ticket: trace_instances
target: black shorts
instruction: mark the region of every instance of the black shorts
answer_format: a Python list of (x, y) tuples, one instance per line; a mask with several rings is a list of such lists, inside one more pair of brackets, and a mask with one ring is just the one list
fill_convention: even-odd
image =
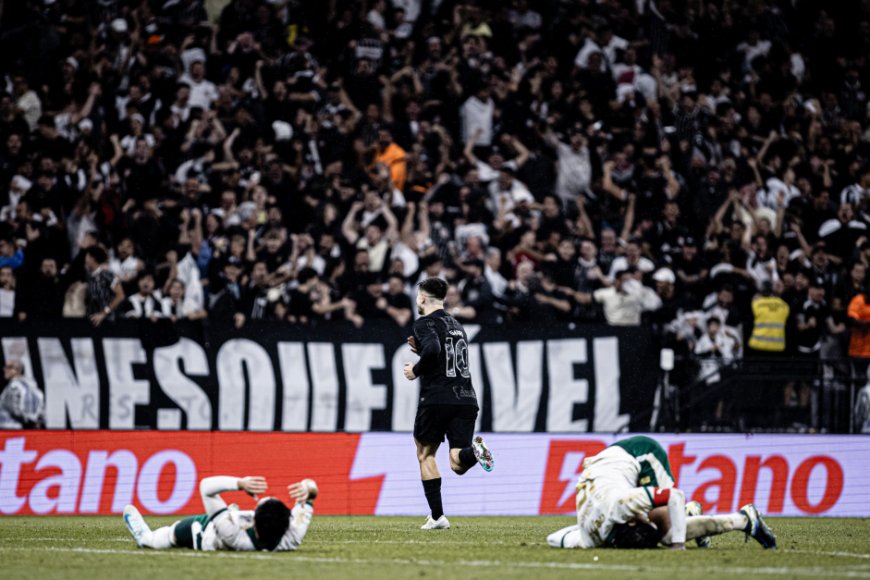
[[(174, 533), (177, 547), (192, 549), (199, 549), (196, 544), (196, 536), (202, 533), (207, 525), (210, 518), (206, 513), (201, 515), (186, 517), (176, 523), (174, 529)], [(194, 524), (199, 524), (196, 532), (194, 529)]]
[(414, 438), (423, 443), (441, 443), (446, 435), (450, 448), (471, 447), (478, 410), (475, 406), (467, 405), (431, 405), (418, 408), (414, 428)]

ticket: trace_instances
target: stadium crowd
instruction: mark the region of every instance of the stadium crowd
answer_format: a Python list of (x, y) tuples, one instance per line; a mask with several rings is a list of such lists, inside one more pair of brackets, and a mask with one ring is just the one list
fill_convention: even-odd
[(405, 327), (414, 317), (414, 283), (431, 274), (449, 280), (448, 310), (462, 321), (634, 325), (648, 322), (682, 351), (728, 360), (754, 348), (764, 351), (782, 339), (777, 329), (760, 332), (754, 300), (782, 300), (787, 350), (815, 357), (826, 340), (836, 354), (870, 358), (870, 300), (863, 297), (870, 254), (868, 199), (870, 192), (870, 114), (865, 87), (870, 83), (870, 4), (769, 1), (592, 0), (528, 2), (409, 0), (330, 1), (230, 0), (217, 15), (208, 13), (202, 0), (25, 0), (0, 4), (0, 315), (24, 320), (87, 316), (96, 325), (122, 317), (201, 319), (240, 326), (258, 318), (313, 325), (341, 320), (359, 326), (380, 318)]

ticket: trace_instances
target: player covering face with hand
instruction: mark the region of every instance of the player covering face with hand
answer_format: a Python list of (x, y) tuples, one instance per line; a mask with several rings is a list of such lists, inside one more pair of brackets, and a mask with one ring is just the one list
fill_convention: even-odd
[(206, 551), (217, 550), (252, 551), (281, 551), (294, 550), (300, 546), (312, 519), (314, 501), (318, 492), (316, 483), (309, 478), (288, 486), (289, 495), (295, 502), (293, 509), (289, 508), (280, 500), (270, 497), (261, 499), (254, 510), (241, 511), (235, 506), (228, 506), (219, 494), (225, 492), (241, 490), (256, 498), (269, 488), (264, 477), (250, 476), (241, 478), (225, 476), (216, 476), (203, 479), (200, 484), (200, 492), (206, 514), (184, 518), (170, 525), (152, 531), (134, 506), (126, 506), (123, 517), (127, 527), (139, 546), (154, 549), (166, 549), (177, 547)]
[(450, 449), (450, 466), (455, 473), (462, 475), (478, 463), (488, 472), (493, 468), (493, 456), (481, 437), (473, 437), (478, 410), (477, 396), (473, 388), (469, 366), (467, 336), (461, 324), (444, 310), (444, 301), (448, 288), (447, 282), (438, 278), (428, 278), (420, 283), (416, 301), (420, 318), (414, 323), (412, 336), (407, 339), (412, 351), (421, 357), (416, 364), (408, 363), (404, 364), (404, 375), (409, 380), (420, 379), (420, 395), (414, 429), (414, 435), (424, 491), (431, 512), (421, 529), (447, 529), (451, 526), (443, 511), (441, 495), (441, 477), (435, 458), (436, 452), (446, 435)]
[(742, 531), (755, 539), (765, 548), (776, 548), (776, 538), (753, 505), (744, 506), (738, 513), (713, 516), (701, 515), (700, 504), (691, 501), (687, 508), (683, 492), (675, 487), (667, 455), (663, 447), (650, 437), (636, 436), (615, 443), (597, 455), (586, 459), (577, 486), (577, 523), (550, 534), (547, 539), (551, 546), (559, 548), (654, 548), (660, 543), (675, 549), (684, 549), (686, 540), (695, 539), (700, 547), (709, 547), (711, 536), (733, 531)]

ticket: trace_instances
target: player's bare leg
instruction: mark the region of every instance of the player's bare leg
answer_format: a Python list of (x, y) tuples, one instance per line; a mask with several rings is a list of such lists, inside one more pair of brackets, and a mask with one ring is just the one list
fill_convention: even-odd
[(462, 462), (462, 454), (463, 448), (451, 448), (449, 453), (450, 465), (451, 469), (458, 475), (462, 475), (472, 468), (477, 462), (475, 461), (469, 465)]
[(435, 479), (440, 479), (440, 472), (435, 457), (439, 444), (431, 444), (421, 442), (415, 439), (418, 461), (420, 465), (421, 479), (425, 481)]
[(415, 438), (415, 442), (417, 450), (417, 456), (420, 466), (421, 479), (427, 501), (431, 512), (421, 529), (446, 529), (450, 527), (449, 522), (444, 514), (441, 496), (441, 478), (435, 457), (439, 444), (421, 442)]

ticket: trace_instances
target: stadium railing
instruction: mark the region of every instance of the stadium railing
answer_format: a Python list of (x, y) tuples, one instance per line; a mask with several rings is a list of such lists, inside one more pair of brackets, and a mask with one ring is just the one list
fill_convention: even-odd
[(661, 371), (654, 408), (651, 412), (650, 426), (654, 431), (715, 432), (868, 433), (870, 429), (870, 382), (866, 372), (867, 364), (851, 358), (827, 358), (792, 356), (756, 356), (730, 360), (676, 356), (672, 371)]

